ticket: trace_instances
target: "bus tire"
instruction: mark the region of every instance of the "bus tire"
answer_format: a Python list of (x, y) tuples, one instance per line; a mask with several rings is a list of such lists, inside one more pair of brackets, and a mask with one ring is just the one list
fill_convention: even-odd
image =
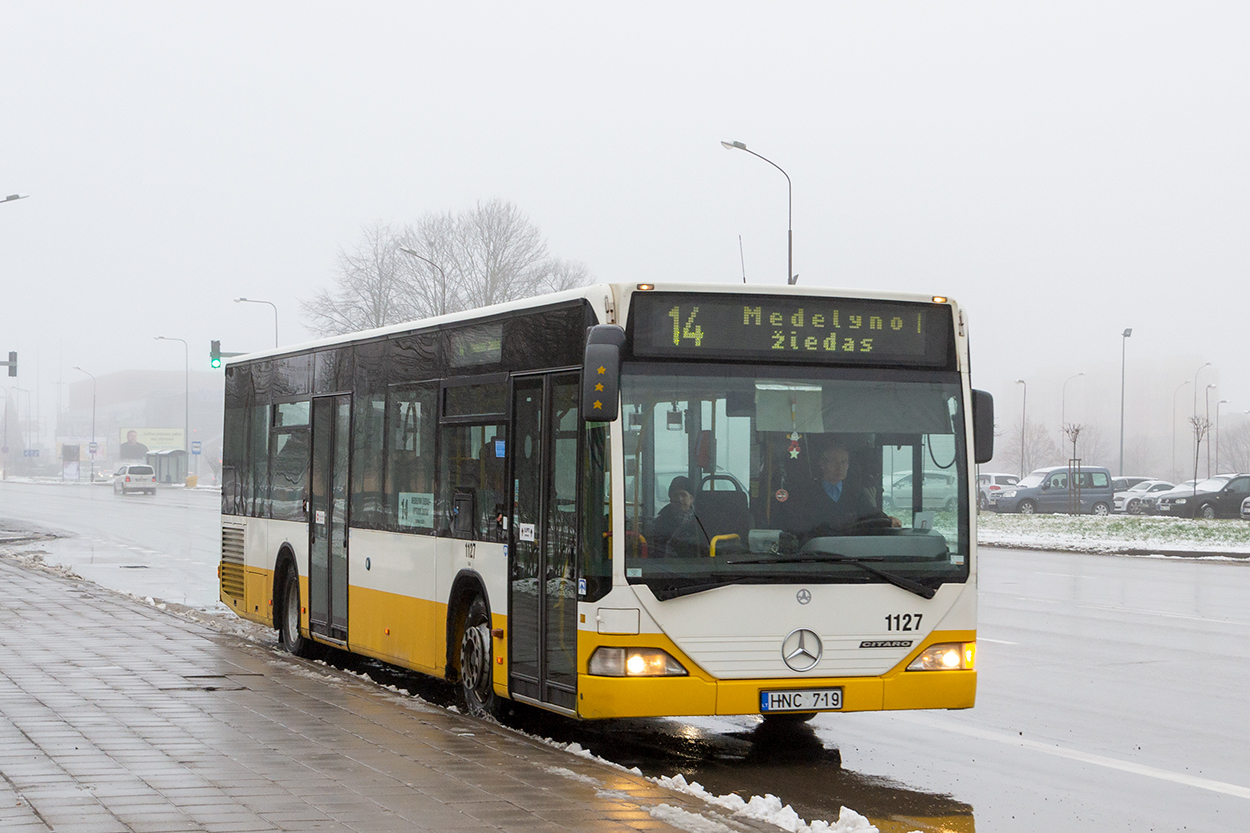
[(467, 711), (473, 715), (499, 717), (501, 703), (494, 691), (493, 680), (493, 656), (490, 613), (484, 600), (480, 595), (475, 595), (467, 608), (461, 640), (460, 653), (460, 672), (461, 694)]
[(282, 647), (295, 656), (307, 658), (314, 652), (311, 641), (300, 633), (301, 607), (298, 572), (292, 567), (286, 571), (280, 598), (281, 602), (279, 623), (279, 640)]
[(1036, 505), (1031, 501), (1025, 500), (1020, 502), (1017, 508), (1017, 513), (1025, 515), (1032, 515), (1036, 513)]

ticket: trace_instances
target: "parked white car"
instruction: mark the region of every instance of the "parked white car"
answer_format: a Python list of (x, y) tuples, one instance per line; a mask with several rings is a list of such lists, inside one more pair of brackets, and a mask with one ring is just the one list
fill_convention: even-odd
[(1147, 496), (1174, 488), (1174, 484), (1170, 482), (1161, 480), (1144, 480), (1125, 490), (1118, 491), (1114, 494), (1112, 511), (1116, 513), (1137, 514), (1144, 514), (1145, 507), (1144, 502)]
[(987, 473), (983, 472), (978, 474), (978, 509), (987, 509), (993, 506), (999, 493), (1006, 487), (1016, 485), (1020, 479), (1018, 475), (1001, 473)]

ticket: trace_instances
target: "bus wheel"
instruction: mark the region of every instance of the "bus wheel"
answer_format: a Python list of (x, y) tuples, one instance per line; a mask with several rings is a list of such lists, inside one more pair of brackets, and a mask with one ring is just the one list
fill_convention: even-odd
[(489, 613), (485, 602), (481, 596), (475, 596), (468, 609), (465, 619), (460, 652), (460, 678), (462, 695), (468, 712), (473, 715), (498, 717), (500, 709), (499, 698), (495, 695), (493, 685), (493, 665), (492, 642)]
[(294, 569), (290, 569), (287, 573), (282, 592), (279, 626), (280, 634), (280, 645), (295, 656), (308, 657), (312, 652), (311, 641), (300, 634), (300, 595), (298, 575)]

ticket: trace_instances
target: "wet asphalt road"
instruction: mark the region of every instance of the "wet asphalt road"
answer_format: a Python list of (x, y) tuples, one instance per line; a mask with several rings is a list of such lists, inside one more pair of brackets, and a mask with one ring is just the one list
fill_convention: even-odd
[[(577, 723), (523, 710), (508, 721), (520, 729), (583, 747), (651, 775), (682, 775), (715, 793), (776, 794), (807, 818), (835, 819), (842, 804), (866, 814), (885, 831), (1242, 830), (1250, 828), (1250, 619), (1250, 564), (1184, 559), (1153, 559), (982, 549), (977, 708), (968, 711), (826, 715), (788, 731), (770, 731), (750, 717)], [(136, 568), (153, 596), (199, 606), (205, 569), (210, 590), (217, 560), (217, 497), (211, 493), (162, 492), (154, 499), (116, 498), (100, 487), (42, 487), (0, 483), (0, 516), (78, 532), (50, 549), (88, 579), (135, 592)], [(375, 663), (341, 657), (336, 661), (436, 702), (451, 702), (449, 687)]]

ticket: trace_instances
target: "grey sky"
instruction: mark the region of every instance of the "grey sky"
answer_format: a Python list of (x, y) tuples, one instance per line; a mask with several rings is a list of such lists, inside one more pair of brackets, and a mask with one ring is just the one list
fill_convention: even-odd
[(1250, 408), (1250, 362), (1246, 362), (1250, 94), (1250, 9), (1238, 3), (634, 3), (106, 3), (1, 1), (0, 194), (29, 193), (30, 199), (0, 206), (0, 349), (22, 352), (22, 386), (42, 385), (125, 368), (182, 369), (182, 345), (153, 341), (155, 334), (187, 339), (193, 368), (206, 368), (209, 339), (237, 351), (272, 345), (272, 310), (230, 301), (239, 295), (277, 301), (284, 345), (305, 338), (295, 301), (332, 277), (337, 248), (356, 244), (364, 223), (402, 223), (496, 197), (512, 201), (544, 232), (554, 255), (581, 261), (604, 280), (741, 280), (739, 234), (751, 283), (783, 283), (786, 269), (785, 178), (757, 158), (720, 148), (719, 140), (738, 140), (782, 166), (793, 180), (794, 258), (801, 285), (869, 287), (951, 295), (967, 306), (973, 334), (974, 383), (997, 394), (1003, 412), (1018, 413), (1018, 378), (1034, 379), (1029, 410), (1057, 425), (1061, 382), (1083, 369), (1092, 381), (1069, 384), (1067, 409), (1117, 407), (1121, 329), (1130, 325), (1129, 368), (1151, 372), (1158, 424), (1167, 425), (1173, 388), (1209, 360), (1199, 385), (1216, 382), (1239, 413)]

